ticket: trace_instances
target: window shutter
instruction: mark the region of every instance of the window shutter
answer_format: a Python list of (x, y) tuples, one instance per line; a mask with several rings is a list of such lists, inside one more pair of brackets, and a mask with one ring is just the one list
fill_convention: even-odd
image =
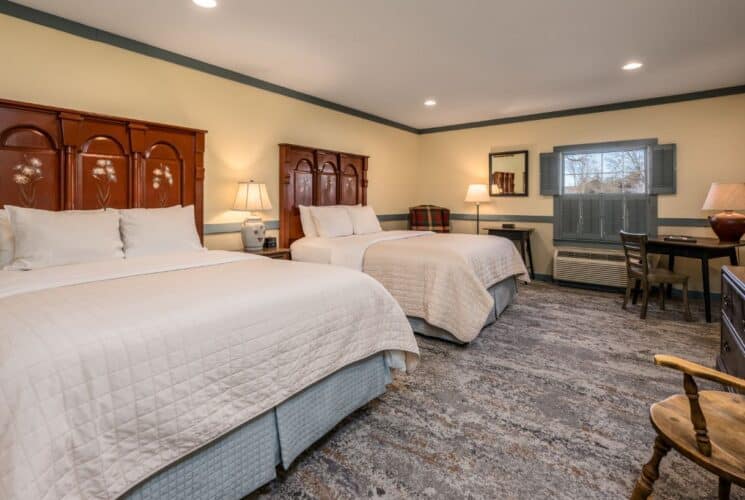
[(611, 242), (620, 242), (619, 232), (624, 228), (624, 200), (623, 196), (612, 196), (604, 196), (602, 202), (603, 224), (603, 240)]
[(580, 199), (576, 197), (566, 196), (562, 196), (554, 198), (554, 213), (555, 217), (554, 226), (554, 239), (575, 240), (580, 237)]
[(601, 207), (601, 196), (582, 196), (580, 204), (580, 238), (584, 240), (600, 240), (602, 236), (601, 218), (602, 214)]
[(625, 218), (627, 231), (635, 233), (649, 233), (650, 229), (649, 220), (650, 208), (651, 202), (650, 197), (644, 196), (639, 197), (627, 197), (626, 201)]
[(561, 190), (560, 173), (561, 169), (559, 163), (560, 153), (540, 153), (540, 195), (559, 195)]
[(649, 194), (676, 194), (676, 144), (652, 145), (652, 155), (649, 171)]

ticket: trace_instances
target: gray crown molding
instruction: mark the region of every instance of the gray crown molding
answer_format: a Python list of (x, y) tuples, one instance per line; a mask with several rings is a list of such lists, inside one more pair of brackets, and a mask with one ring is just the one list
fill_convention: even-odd
[(546, 119), (651, 106), (745, 93), (745, 85), (720, 88), (673, 95), (531, 114), (500, 118), (420, 129), (382, 117), (240, 73), (99, 29), (58, 16), (5, 0), (0, 0), (0, 13), (54, 29), (158, 59), (274, 93), (356, 117), (416, 134), (428, 134)]

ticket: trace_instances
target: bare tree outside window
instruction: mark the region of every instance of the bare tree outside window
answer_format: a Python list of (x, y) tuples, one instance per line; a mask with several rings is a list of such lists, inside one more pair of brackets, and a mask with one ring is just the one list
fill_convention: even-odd
[(631, 150), (596, 153), (568, 153), (563, 155), (564, 189), (564, 194), (610, 194), (627, 193), (642, 194), (646, 192), (646, 149), (635, 149)]

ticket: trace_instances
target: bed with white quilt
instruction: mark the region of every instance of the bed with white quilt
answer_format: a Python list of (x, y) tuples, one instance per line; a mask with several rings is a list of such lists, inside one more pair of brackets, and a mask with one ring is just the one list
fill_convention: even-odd
[(399, 303), (408, 317), (415, 332), (460, 343), (468, 343), (476, 338), (484, 326), (494, 322), (512, 301), (517, 290), (516, 280), (530, 281), (523, 260), (512, 242), (502, 237), (450, 233), (445, 234), (417, 231), (383, 231), (371, 206), (338, 206), (299, 206), (299, 212), (304, 236), (291, 244), (292, 260), (328, 264), (362, 271), (382, 283)]
[(347, 415), (384, 392), (392, 369), (413, 370), (418, 360), (418, 348), (405, 314), (384, 287), (369, 276), (343, 268), (273, 260), (242, 253), (204, 250), (194, 229), (194, 207), (180, 208), (52, 212), (7, 206), (0, 214), (0, 257), (5, 268), (0, 275), (0, 499), (122, 498), (139, 499), (239, 499), (275, 477), (277, 465), (287, 466), (304, 450)]

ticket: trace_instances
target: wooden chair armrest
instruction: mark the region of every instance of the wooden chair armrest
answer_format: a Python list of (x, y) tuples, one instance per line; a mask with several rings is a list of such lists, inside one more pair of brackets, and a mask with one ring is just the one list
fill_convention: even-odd
[(689, 375), (705, 379), (745, 391), (745, 380), (683, 359), (675, 356), (665, 355), (655, 355), (654, 360), (656, 365), (662, 366), (675, 369)]

